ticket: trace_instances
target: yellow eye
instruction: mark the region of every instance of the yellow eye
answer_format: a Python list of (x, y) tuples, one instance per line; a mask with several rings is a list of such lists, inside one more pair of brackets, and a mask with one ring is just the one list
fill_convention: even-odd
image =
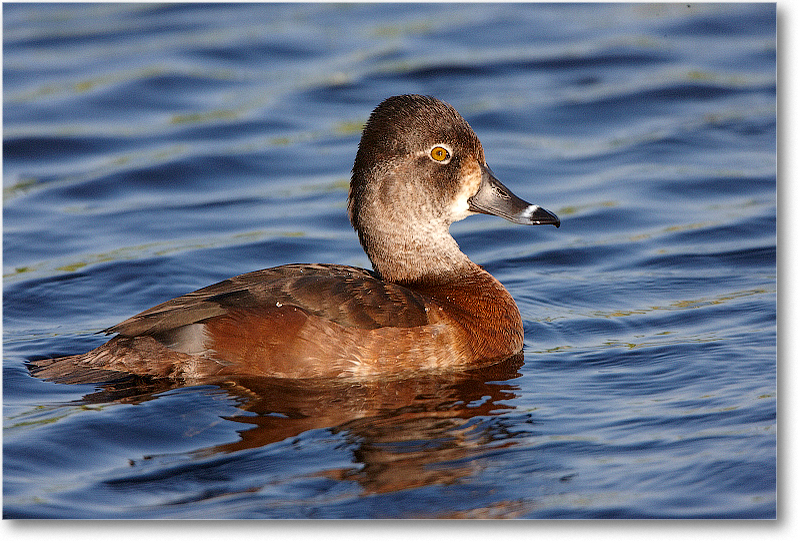
[(450, 158), (450, 154), (448, 150), (441, 146), (436, 146), (431, 149), (430, 154), (431, 158), (439, 162), (444, 162)]

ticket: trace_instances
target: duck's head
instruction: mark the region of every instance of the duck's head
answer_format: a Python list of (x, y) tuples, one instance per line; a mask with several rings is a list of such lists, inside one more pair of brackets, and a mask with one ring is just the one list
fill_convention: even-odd
[(349, 196), (349, 216), (364, 248), (378, 273), (390, 281), (403, 282), (455, 272), (468, 261), (448, 232), (449, 225), (474, 213), (493, 214), (515, 223), (529, 225), (544, 224), (561, 225), (558, 217), (545, 209), (518, 198), (495, 177), (486, 163), (481, 143), (469, 125), (452, 106), (432, 97), (416, 95), (402, 95), (386, 99), (372, 113), (363, 131), (352, 173)]

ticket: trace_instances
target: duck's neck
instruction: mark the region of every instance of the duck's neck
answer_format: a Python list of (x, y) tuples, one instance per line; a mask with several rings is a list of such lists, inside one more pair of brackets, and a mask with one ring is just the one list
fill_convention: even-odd
[(358, 229), (361, 242), (375, 270), (386, 281), (401, 284), (412, 284), (417, 283), (436, 284), (452, 281), (480, 270), (460, 249), (457, 243), (449, 233), (447, 225), (432, 225), (424, 228), (418, 224), (402, 232), (374, 229)]

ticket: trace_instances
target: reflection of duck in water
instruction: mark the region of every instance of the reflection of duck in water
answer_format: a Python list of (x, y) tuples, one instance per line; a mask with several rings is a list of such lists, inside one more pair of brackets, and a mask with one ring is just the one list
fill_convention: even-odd
[[(453, 484), (478, 475), (485, 465), (479, 459), (524, 438), (525, 428), (533, 421), (530, 413), (514, 413), (517, 386), (509, 380), (519, 376), (522, 354), (491, 366), (460, 371), (422, 372), (406, 379), (361, 380), (341, 379), (288, 379), (245, 376), (218, 378), (215, 384), (231, 397), (242, 412), (222, 417), (244, 425), (237, 432), (238, 440), (189, 452), (168, 453), (136, 459), (135, 469), (115, 480), (115, 484), (167, 487), (192, 479), (195, 470), (199, 479), (207, 479), (209, 470), (222, 473), (244, 464), (255, 470), (276, 471), (277, 479), (255, 477), (260, 482), (245, 488), (219, 486), (227, 493), (260, 491), (262, 485), (295, 484), (326, 487), (332, 481), (356, 483), (345, 492), (380, 494), (430, 486)], [(148, 379), (130, 376), (85, 397), (84, 401), (134, 403), (148, 401)], [(497, 511), (477, 511), (473, 517), (515, 516), (521, 513), (518, 503), (505, 507), (500, 504)], [(336, 447), (338, 460), (312, 457), (322, 440)], [(299, 455), (288, 452), (306, 449), (307, 444), (312, 450)], [(157, 386), (167, 380), (153, 380), (150, 385)], [(265, 496), (274, 495), (275, 489), (265, 491)], [(322, 435), (313, 430), (326, 429)], [(185, 400), (194, 406), (194, 398)], [(193, 396), (203, 391), (187, 392)]]
[(513, 298), (497, 280), (463, 254), (449, 232), (450, 224), (474, 213), (494, 214), (520, 224), (559, 224), (559, 219), (547, 210), (518, 199), (493, 176), (485, 161), (481, 143), (467, 123), (451, 106), (433, 98), (414, 95), (388, 98), (375, 109), (366, 125), (354, 163), (349, 196), (349, 216), (376, 272), (340, 265), (288, 265), (241, 275), (158, 305), (106, 330), (119, 335), (89, 353), (35, 363), (37, 376), (68, 382), (86, 381), (106, 370), (187, 380), (226, 375), (255, 375), (295, 378), (380, 375), (457, 367), (475, 367), (502, 360), (520, 352), (523, 344), (522, 319)]
[[(239, 407), (249, 414), (227, 418), (256, 427), (240, 431), (241, 441), (212, 448), (213, 452), (229, 452), (258, 447), (277, 442), (315, 428), (333, 428), (362, 436), (371, 435), (370, 441), (395, 441), (401, 438), (405, 428), (408, 434), (417, 434), (432, 421), (463, 420), (478, 416), (488, 416), (513, 408), (503, 402), (513, 399), (516, 386), (505, 382), (518, 376), (523, 356), (519, 354), (492, 366), (459, 371), (441, 372), (422, 372), (405, 379), (364, 380), (318, 379), (295, 380), (244, 376), (227, 378), (215, 382), (242, 401)], [(450, 425), (434, 422), (433, 426), (443, 431)], [(423, 434), (407, 440), (424, 440)]]

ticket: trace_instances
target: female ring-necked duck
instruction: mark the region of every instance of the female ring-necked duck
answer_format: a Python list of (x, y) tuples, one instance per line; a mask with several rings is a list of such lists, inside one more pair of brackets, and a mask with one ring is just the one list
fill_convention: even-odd
[(483, 147), (472, 129), (453, 107), (430, 96), (406, 95), (386, 99), (374, 110), (364, 128), (353, 167), (349, 195), (348, 216), (375, 271), (332, 264), (294, 264), (243, 274), (160, 304), (104, 331), (117, 336), (88, 353), (34, 363), (36, 376), (67, 382), (79, 382), (91, 377), (93, 369), (181, 379), (197, 379), (227, 375), (259, 375), (291, 378), (382, 375), (417, 370), (484, 365), (518, 354), (523, 346), (522, 317), (513, 299), (501, 283), (463, 254), (449, 232), (449, 224), (475, 213), (493, 214), (519, 224), (561, 224), (553, 213), (519, 199), (496, 179), (485, 162)]

